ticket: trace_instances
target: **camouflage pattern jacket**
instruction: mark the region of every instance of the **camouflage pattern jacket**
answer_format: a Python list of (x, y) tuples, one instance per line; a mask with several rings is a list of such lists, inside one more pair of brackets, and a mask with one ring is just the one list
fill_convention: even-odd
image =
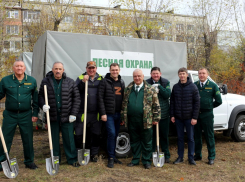
[[(143, 99), (144, 108), (143, 106), (144, 113), (143, 115), (144, 129), (151, 128), (152, 126), (152, 122), (159, 122), (161, 117), (161, 111), (157, 93), (156, 92), (154, 88), (144, 80), (144, 101)], [(125, 122), (125, 126), (127, 127), (128, 118), (127, 117), (127, 109), (129, 96), (134, 85), (134, 82), (132, 82), (125, 88), (124, 93), (124, 99), (122, 103), (121, 120)]]

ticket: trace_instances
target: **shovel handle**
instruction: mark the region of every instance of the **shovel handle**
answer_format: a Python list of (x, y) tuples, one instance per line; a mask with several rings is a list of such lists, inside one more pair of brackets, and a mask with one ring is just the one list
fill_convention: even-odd
[(159, 121), (158, 124), (156, 126), (156, 134), (157, 142), (157, 146), (159, 146)]
[(85, 94), (84, 109), (84, 119), (83, 123), (84, 121), (83, 134), (83, 144), (85, 144), (86, 131), (86, 127), (87, 113), (87, 98), (88, 86), (88, 82), (86, 79), (85, 86)]
[(5, 142), (2, 131), (1, 126), (0, 127), (0, 135), (3, 147), (5, 153), (7, 153), (6, 143)]
[[(49, 140), (50, 150), (53, 150), (52, 139), (51, 133), (50, 122), (49, 110), (47, 110), (46, 114), (47, 120), (48, 130), (48, 134)], [(44, 85), (44, 89), (45, 101), (45, 105), (48, 105), (48, 98), (47, 91), (47, 87), (48, 86)]]

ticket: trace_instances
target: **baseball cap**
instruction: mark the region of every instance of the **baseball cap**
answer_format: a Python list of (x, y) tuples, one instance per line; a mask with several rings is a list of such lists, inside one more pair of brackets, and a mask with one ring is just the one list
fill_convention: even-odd
[(97, 67), (96, 64), (97, 63), (93, 61), (89, 61), (88, 63), (87, 61), (87, 68), (92, 67)]

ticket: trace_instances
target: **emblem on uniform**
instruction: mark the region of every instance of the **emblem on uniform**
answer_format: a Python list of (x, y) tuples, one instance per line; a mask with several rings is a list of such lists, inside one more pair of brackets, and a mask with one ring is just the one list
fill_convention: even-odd
[(32, 85), (32, 83), (24, 83), (24, 85)]
[(212, 87), (205, 87), (205, 89), (212, 89)]
[(217, 90), (216, 95), (219, 95), (220, 93), (220, 91), (218, 91)]

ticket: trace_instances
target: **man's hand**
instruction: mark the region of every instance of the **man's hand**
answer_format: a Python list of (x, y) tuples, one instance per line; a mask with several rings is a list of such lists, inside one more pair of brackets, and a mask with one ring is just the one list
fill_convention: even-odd
[(47, 113), (46, 112), (50, 109), (50, 106), (48, 105), (43, 105), (43, 112)]
[(102, 121), (106, 122), (107, 120), (107, 115), (102, 115), (101, 118)]
[(121, 121), (120, 125), (124, 125), (125, 123), (125, 121)]
[(76, 116), (72, 115), (70, 115), (69, 118), (69, 122), (71, 123), (75, 121), (76, 120)]
[(84, 78), (81, 80), (84, 82), (88, 81), (89, 77), (88, 75), (84, 75)]
[(197, 121), (196, 119), (192, 119), (191, 122), (192, 125), (196, 125)]
[(171, 119), (172, 123), (175, 123), (175, 117), (172, 117)]
[(154, 87), (157, 93), (159, 93), (159, 87), (158, 89), (159, 84), (153, 84), (152, 86)]
[(159, 124), (157, 123), (159, 122), (154, 122), (153, 120), (152, 124), (155, 125)]
[(32, 117), (32, 122), (37, 122), (38, 118), (39, 117)]

